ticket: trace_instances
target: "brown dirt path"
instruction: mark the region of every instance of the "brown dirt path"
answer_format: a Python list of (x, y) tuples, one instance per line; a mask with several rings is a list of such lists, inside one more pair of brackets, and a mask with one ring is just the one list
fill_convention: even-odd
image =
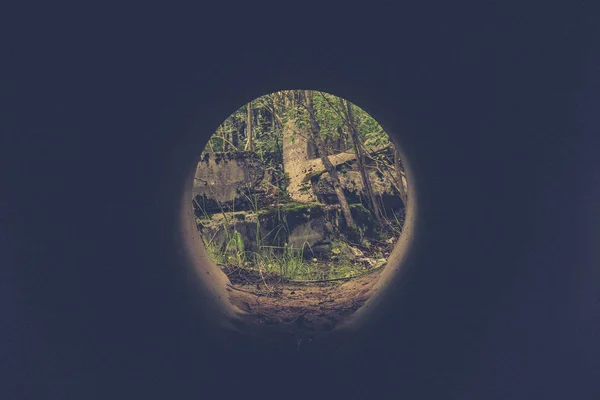
[(257, 279), (249, 279), (248, 274), (243, 278), (238, 277), (230, 270), (228, 274), (232, 282), (227, 288), (232, 303), (244, 312), (241, 318), (255, 326), (271, 326), (279, 331), (285, 331), (296, 334), (332, 330), (343, 320), (351, 315), (364, 304), (371, 294), (371, 290), (377, 281), (383, 268), (379, 268), (367, 274), (344, 281), (340, 281), (305, 284), (282, 282), (264, 277)]

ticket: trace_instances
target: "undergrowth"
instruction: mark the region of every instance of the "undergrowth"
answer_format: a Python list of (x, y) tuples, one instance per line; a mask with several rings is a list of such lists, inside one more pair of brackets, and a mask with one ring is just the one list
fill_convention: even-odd
[(281, 246), (266, 245), (260, 244), (258, 251), (247, 251), (241, 233), (233, 229), (225, 246), (219, 246), (209, 239), (203, 238), (205, 246), (211, 258), (218, 264), (227, 265), (254, 270), (261, 274), (276, 275), (286, 280), (321, 280), (352, 277), (364, 272), (364, 267), (337, 252), (337, 247), (333, 247), (334, 259), (326, 260), (320, 260), (314, 257), (309, 244), (305, 242), (300, 248), (285, 244)]
[[(284, 280), (304, 280), (309, 281), (348, 278), (362, 274), (370, 267), (358, 262), (351, 254), (350, 243), (341, 239), (334, 240), (331, 245), (331, 254), (318, 259), (308, 242), (304, 242), (299, 248), (285, 242), (284, 239), (290, 232), (286, 216), (286, 209), (278, 207), (276, 211), (279, 223), (267, 234), (261, 235), (261, 224), (259, 216), (265, 212), (259, 209), (259, 204), (255, 197), (245, 195), (251, 209), (249, 214), (256, 223), (255, 242), (250, 246), (245, 242), (241, 233), (235, 229), (235, 220), (241, 221), (245, 218), (244, 214), (236, 214), (234, 209), (226, 210), (219, 204), (222, 217), (221, 231), (225, 236), (225, 242), (215, 240), (218, 231), (211, 237), (200, 235), (210, 256), (218, 265), (242, 268), (258, 273), (262, 276), (277, 277)], [(215, 220), (196, 202), (204, 221)], [(362, 241), (363, 248), (371, 248), (371, 242), (364, 237)], [(377, 252), (374, 256), (381, 260), (382, 254)], [(205, 224), (201, 219), (197, 219), (197, 224)], [(282, 245), (273, 245), (275, 244), (284, 242)]]

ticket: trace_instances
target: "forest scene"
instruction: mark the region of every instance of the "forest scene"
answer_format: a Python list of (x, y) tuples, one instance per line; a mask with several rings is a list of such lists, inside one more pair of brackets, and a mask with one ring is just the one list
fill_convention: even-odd
[[(229, 116), (213, 134), (200, 157), (194, 180), (193, 203), (196, 224), (208, 253), (237, 289), (253, 295), (273, 298), (286, 297), (305, 314), (307, 305), (298, 303), (302, 299), (312, 301), (322, 313), (324, 302), (332, 302), (344, 291), (349, 299), (355, 293), (357, 284), (373, 283), (386, 262), (403, 228), (407, 198), (407, 181), (396, 147), (376, 120), (359, 107), (346, 100), (327, 93), (308, 90), (286, 90), (262, 96), (241, 107)], [(365, 298), (349, 302), (343, 310), (356, 309)]]

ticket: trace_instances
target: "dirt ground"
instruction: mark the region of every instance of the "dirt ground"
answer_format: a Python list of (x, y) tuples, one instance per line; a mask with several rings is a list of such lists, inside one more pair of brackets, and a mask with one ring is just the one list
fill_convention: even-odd
[(364, 304), (370, 295), (370, 291), (378, 279), (383, 268), (379, 268), (359, 277), (334, 281), (313, 283), (305, 283), (283, 282), (277, 277), (261, 275), (254, 271), (232, 267), (222, 267), (232, 283), (227, 287), (232, 303), (244, 312), (243, 318), (252, 325), (269, 326), (291, 333), (326, 331), (334, 329), (340, 322), (351, 315)]

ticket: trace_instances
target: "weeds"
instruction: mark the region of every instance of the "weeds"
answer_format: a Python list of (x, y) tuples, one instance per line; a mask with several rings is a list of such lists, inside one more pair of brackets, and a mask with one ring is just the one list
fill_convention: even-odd
[[(343, 253), (338, 252), (337, 246), (333, 248), (333, 257), (328, 260), (319, 260), (314, 257), (314, 252), (307, 241), (299, 248), (285, 243), (279, 246), (265, 244), (262, 237), (257, 251), (249, 251), (246, 247), (242, 235), (233, 228), (224, 247), (215, 244), (214, 237), (208, 240), (203, 235), (203, 240), (208, 253), (216, 263), (255, 270), (260, 273), (264, 273), (270, 276), (277, 276), (284, 280), (318, 280), (351, 277), (364, 270)], [(285, 228), (278, 227), (278, 231)]]
[[(303, 281), (348, 278), (362, 274), (368, 268), (356, 260), (356, 256), (352, 251), (360, 251), (352, 247), (351, 243), (341, 237), (331, 244), (330, 254), (317, 259), (309, 243), (305, 241), (299, 248), (286, 242), (290, 233), (285, 208), (277, 207), (275, 218), (277, 222), (273, 228), (265, 234), (261, 227), (261, 215), (265, 213), (260, 211), (258, 202), (255, 196), (242, 193), (250, 206), (249, 217), (256, 225), (252, 243), (244, 243), (244, 236), (236, 229), (236, 222), (248, 221), (246, 214), (237, 212), (233, 209), (227, 211), (219, 203), (220, 213), (209, 215), (196, 200), (195, 203), (205, 220), (212, 221), (205, 223), (198, 219), (199, 226), (206, 227), (211, 223), (220, 226), (210, 239), (201, 234), (205, 247), (212, 259), (219, 264), (255, 271), (264, 280), (263, 274), (271, 278), (276, 277), (283, 280), (296, 280)], [(363, 248), (371, 248), (371, 242), (362, 235), (364, 239), (360, 242)], [(216, 235), (222, 235), (218, 241)]]

